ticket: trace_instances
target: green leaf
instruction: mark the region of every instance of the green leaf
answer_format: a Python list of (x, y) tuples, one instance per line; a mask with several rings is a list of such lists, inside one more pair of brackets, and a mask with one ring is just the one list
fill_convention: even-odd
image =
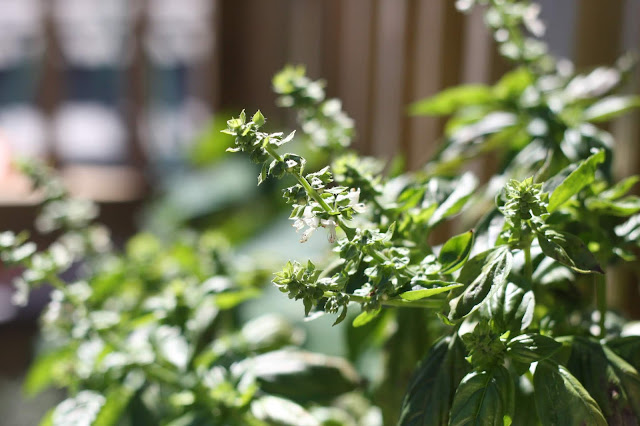
[(121, 418), (134, 394), (135, 390), (127, 386), (116, 386), (108, 391), (105, 395), (106, 399), (97, 416), (91, 426), (113, 426), (118, 425)]
[(265, 122), (265, 118), (259, 109), (254, 115), (252, 119), (253, 123), (257, 125), (259, 127), (263, 126)]
[(380, 314), (381, 309), (375, 309), (377, 310), (368, 311), (364, 311), (359, 314), (354, 320), (352, 324), (354, 328), (355, 327), (360, 327), (368, 323), (378, 316), (379, 312)]
[(599, 406), (609, 425), (618, 425), (637, 424), (628, 422), (628, 418), (636, 418), (640, 413), (640, 379), (635, 369), (611, 351), (600, 344), (597, 340), (583, 337), (574, 337), (571, 341), (571, 353), (567, 363), (567, 368), (576, 377)]
[(515, 392), (513, 379), (504, 367), (499, 366), (491, 371), (475, 371), (468, 374), (463, 378), (455, 394), (449, 425), (454, 426), (480, 425), (485, 426), (504, 426), (506, 417), (513, 417)]
[(525, 334), (515, 337), (508, 342), (507, 347), (507, 355), (516, 361), (529, 364), (533, 362), (548, 358), (561, 348), (562, 344), (550, 337), (538, 334)]
[(538, 363), (534, 375), (534, 383), (536, 407), (543, 426), (607, 426), (607, 423), (598, 405), (581, 384), (565, 367), (546, 360)]
[(495, 84), (493, 89), (494, 95), (502, 99), (517, 98), (520, 96), (527, 87), (534, 83), (534, 75), (527, 67), (521, 67), (507, 73)]
[(415, 102), (409, 106), (409, 111), (410, 115), (448, 115), (453, 113), (459, 109), (466, 106), (486, 104), (493, 100), (493, 94), (490, 87), (483, 85), (463, 85), (443, 90), (434, 96)]
[(550, 197), (548, 206), (547, 208), (549, 212), (553, 212), (582, 189), (594, 181), (597, 166), (605, 161), (605, 150), (600, 150), (585, 160), (571, 173), (567, 177), (553, 192)]
[[(501, 247), (490, 253), (487, 259), (487, 263), (483, 266), (480, 274), (470, 283), (462, 294), (451, 301), (450, 304), (451, 309), (449, 315), (449, 320), (454, 321), (461, 319), (477, 309), (482, 302), (486, 299), (492, 289), (503, 285), (507, 278), (511, 269), (513, 256), (507, 247)], [(461, 273), (461, 278), (465, 269)]]
[(459, 283), (441, 282), (437, 282), (444, 284), (444, 286), (425, 289), (421, 289), (408, 291), (400, 294), (399, 296), (403, 299), (409, 301), (419, 300), (426, 298), (464, 286)]
[(593, 255), (588, 249), (582, 240), (573, 234), (551, 230), (547, 230), (543, 233), (537, 233), (538, 240), (543, 253), (547, 256), (552, 258), (578, 272), (583, 273), (604, 273), (599, 264)]
[(74, 396), (63, 401), (55, 408), (51, 418), (51, 426), (69, 426), (70, 424), (85, 425), (93, 425), (101, 409), (106, 402), (106, 398), (98, 392), (86, 390), (83, 390)]
[(612, 339), (607, 342), (607, 347), (611, 349), (615, 353), (624, 359), (638, 370), (640, 370), (640, 336), (625, 336), (623, 337), (619, 337)]
[(465, 233), (457, 235), (449, 239), (443, 246), (439, 254), (438, 260), (442, 266), (441, 273), (447, 274), (459, 269), (467, 259), (472, 249), (474, 240), (474, 231), (472, 230)]
[(473, 193), (477, 185), (477, 179), (470, 173), (466, 173), (458, 179), (454, 181), (455, 185), (453, 191), (447, 195), (445, 199), (440, 203), (429, 219), (427, 225), (432, 228), (443, 220), (460, 212)]
[[(629, 421), (640, 419), (640, 374), (634, 367), (605, 346), (603, 346), (604, 352), (611, 367), (618, 378), (627, 400), (629, 404), (627, 409), (621, 410), (619, 401), (617, 405), (620, 412), (620, 417), (628, 422), (627, 424), (634, 424)], [(609, 392), (614, 397), (619, 396)], [(633, 413), (630, 412), (632, 409)]]
[(55, 383), (57, 378), (65, 376), (65, 366), (73, 361), (73, 357), (75, 353), (75, 348), (68, 346), (60, 349), (45, 353), (38, 356), (30, 368), (25, 379), (24, 385), (24, 390), (27, 396), (34, 396)]
[(614, 118), (640, 106), (640, 96), (610, 96), (596, 102), (584, 111), (584, 118), (586, 121), (597, 122), (603, 122), (608, 121)]
[(464, 346), (458, 338), (445, 337), (435, 344), (418, 367), (408, 387), (403, 403), (399, 425), (406, 426), (448, 425), (449, 414), (456, 388), (462, 379), (470, 370), (470, 366), (465, 359), (466, 351)]
[(617, 199), (623, 196), (630, 191), (633, 186), (640, 180), (640, 176), (634, 175), (622, 180), (599, 194), (598, 195), (599, 198), (603, 198), (611, 200)]
[(492, 293), (486, 305), (489, 315), (500, 329), (506, 330), (517, 331), (525, 329), (532, 323), (535, 305), (535, 298), (530, 283), (514, 281), (515, 282), (508, 281), (498, 287)]
[(238, 366), (238, 371), (253, 375), (262, 391), (287, 398), (299, 402), (315, 401), (314, 402), (330, 400), (344, 393), (352, 391), (360, 385), (360, 378), (355, 369), (345, 360), (341, 358), (298, 350), (280, 350), (261, 355), (241, 362)]
[(306, 410), (298, 404), (287, 399), (273, 396), (264, 396), (257, 399), (251, 403), (251, 413), (258, 419), (265, 422), (270, 425), (287, 426), (319, 426), (322, 424), (316, 419)]
[(588, 210), (596, 212), (601, 215), (607, 215), (624, 217), (632, 215), (640, 211), (640, 197), (632, 196), (634, 195), (615, 200), (609, 200), (595, 197), (589, 198), (584, 202)]

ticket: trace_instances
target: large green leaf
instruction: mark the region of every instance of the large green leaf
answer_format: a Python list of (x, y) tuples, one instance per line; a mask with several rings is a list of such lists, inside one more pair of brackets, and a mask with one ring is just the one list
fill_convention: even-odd
[(535, 299), (534, 294), (529, 283), (514, 281), (506, 281), (492, 292), (486, 306), (489, 315), (499, 328), (504, 330), (519, 331), (525, 329), (532, 323), (535, 305)]
[(360, 377), (352, 366), (344, 359), (320, 354), (297, 350), (281, 350), (271, 352), (243, 361), (238, 367), (238, 371), (245, 371), (255, 377), (261, 389), (266, 392), (294, 400), (299, 402), (328, 400), (355, 389), (360, 385)]
[(453, 113), (462, 107), (487, 103), (493, 100), (493, 95), (490, 87), (483, 85), (463, 85), (444, 90), (432, 97), (421, 100), (414, 103), (409, 106), (409, 113), (412, 115), (447, 115)]
[(448, 424), (449, 414), (456, 388), (471, 367), (465, 359), (466, 351), (460, 339), (447, 337), (438, 342), (432, 347), (427, 356), (420, 364), (411, 381), (404, 399), (399, 425), (408, 426), (420, 426), (443, 425)]
[(549, 229), (543, 233), (538, 233), (537, 235), (540, 246), (545, 255), (552, 258), (578, 272), (583, 273), (603, 273), (602, 269), (594, 256), (588, 249), (582, 240), (573, 234), (563, 232), (559, 232)]
[(581, 384), (566, 368), (550, 361), (542, 361), (537, 364), (534, 376), (535, 399), (537, 411), (543, 426), (606, 426), (607, 423), (598, 405)]
[(605, 161), (605, 150), (600, 150), (585, 160), (558, 185), (550, 196), (548, 208), (548, 212), (553, 212), (587, 185), (594, 181), (597, 166)]
[(270, 425), (287, 426), (319, 426), (322, 424), (316, 419), (306, 410), (301, 406), (292, 401), (283, 398), (272, 396), (264, 396), (252, 402), (251, 407), (251, 411), (254, 416), (260, 420), (265, 422)]
[(517, 336), (510, 340), (507, 345), (507, 355), (516, 361), (524, 363), (530, 363), (548, 358), (561, 348), (562, 344), (547, 336), (532, 333)]
[(570, 372), (576, 377), (597, 403), (609, 425), (637, 425), (637, 422), (630, 422), (629, 419), (637, 419), (636, 415), (640, 415), (640, 379), (635, 369), (611, 351), (605, 348), (597, 340), (581, 337), (574, 337), (571, 342), (571, 353), (567, 365)]
[(595, 197), (589, 198), (584, 202), (588, 210), (597, 212), (601, 215), (608, 215), (626, 217), (634, 214), (640, 211), (640, 197), (631, 195), (617, 200), (612, 200)]
[(596, 102), (584, 111), (584, 118), (586, 121), (597, 122), (602, 122), (610, 120), (631, 110), (640, 106), (640, 96), (610, 96)]
[(88, 426), (92, 425), (98, 416), (102, 408), (106, 401), (105, 397), (99, 393), (94, 391), (84, 390), (74, 396), (62, 401), (55, 409), (51, 418), (51, 426), (62, 426), (79, 425)]
[(474, 238), (474, 231), (471, 230), (465, 233), (457, 235), (449, 239), (442, 247), (438, 257), (439, 262), (442, 266), (441, 273), (450, 273), (460, 268), (464, 263), (468, 257), (473, 246)]
[(640, 370), (640, 336), (625, 336), (623, 337), (619, 337), (612, 339), (607, 342), (607, 346), (614, 352), (633, 366), (638, 370)]
[(509, 372), (503, 366), (499, 366), (490, 371), (473, 371), (463, 378), (456, 392), (451, 412), (449, 426), (465, 426), (469, 425), (480, 426), (504, 426), (506, 418), (510, 419), (513, 415), (515, 395), (514, 384)]
[(39, 393), (55, 383), (57, 378), (64, 377), (68, 365), (73, 362), (75, 351), (74, 347), (68, 346), (60, 349), (44, 353), (38, 356), (30, 368), (25, 379), (24, 386), (25, 393), (29, 396), (33, 396)]
[[(449, 315), (450, 321), (456, 321), (461, 319), (466, 316), (479, 307), (479, 306), (487, 297), (493, 288), (497, 288), (505, 283), (511, 269), (513, 256), (507, 247), (503, 246), (490, 253), (479, 275), (474, 278), (468, 285), (462, 294), (451, 301), (450, 304), (451, 309)], [(461, 279), (464, 274), (466, 279), (465, 269), (462, 270)]]
[[(470, 173), (466, 173), (459, 178), (453, 181), (454, 186), (452, 191), (446, 195), (446, 198), (437, 201), (439, 204), (429, 219), (427, 225), (432, 228), (443, 220), (460, 212), (473, 193), (477, 186), (477, 179)], [(437, 180), (433, 179), (429, 184), (431, 193), (435, 192), (439, 193), (445, 189), (431, 188)]]

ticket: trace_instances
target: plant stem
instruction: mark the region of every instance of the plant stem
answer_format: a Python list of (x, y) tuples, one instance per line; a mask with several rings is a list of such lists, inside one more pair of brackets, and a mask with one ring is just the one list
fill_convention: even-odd
[(533, 287), (533, 282), (532, 278), (533, 272), (533, 265), (531, 255), (531, 243), (530, 243), (525, 246), (523, 250), (524, 250), (525, 262), (524, 269), (525, 277)]
[(594, 277), (594, 282), (596, 294), (596, 298), (597, 308), (600, 314), (599, 323), (600, 332), (599, 335), (600, 338), (604, 338), (606, 334), (605, 319), (607, 308), (606, 281), (604, 275), (596, 274)]
[[(348, 239), (351, 240), (355, 237), (356, 230), (350, 227), (349, 227), (341, 216), (335, 215), (335, 211), (330, 207), (320, 195), (309, 183), (303, 175), (299, 174), (293, 174), (298, 181), (304, 188), (309, 195), (328, 213), (335, 216), (335, 218), (339, 226), (345, 233)], [(282, 162), (282, 158), (272, 147), (265, 143), (264, 147), (265, 151), (277, 161)]]
[[(428, 308), (436, 309), (441, 308), (443, 299), (426, 299), (413, 301), (409, 301), (402, 299), (384, 299), (380, 301), (383, 306), (396, 307)], [(349, 300), (359, 303), (365, 303), (371, 300), (371, 298), (366, 296), (361, 296), (349, 294)], [(330, 291), (324, 291), (324, 297), (333, 297), (341, 293)]]

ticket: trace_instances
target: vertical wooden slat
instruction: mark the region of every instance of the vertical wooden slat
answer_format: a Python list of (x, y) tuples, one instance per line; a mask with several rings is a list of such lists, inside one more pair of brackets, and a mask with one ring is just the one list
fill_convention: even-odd
[(301, 64), (306, 66), (309, 75), (313, 78), (326, 77), (322, 75), (323, 55), (323, 25), (324, 21), (323, 17), (325, 6), (322, 1), (312, 0), (293, 0), (290, 2), (291, 14), (291, 33), (289, 39), (289, 54), (288, 61), (294, 64)]
[(588, 67), (613, 63), (620, 53), (621, 28), (624, 6), (624, 0), (609, 0), (605, 2), (594, 0), (582, 0), (578, 5), (576, 32), (576, 53), (575, 62), (578, 67)]
[(369, 102), (370, 88), (374, 87), (372, 81), (374, 57), (373, 52), (375, 44), (375, 21), (377, 5), (377, 0), (346, 0), (341, 5), (341, 17), (342, 37), (339, 52), (339, 75), (337, 84), (339, 96), (343, 99), (345, 111), (355, 120), (357, 136), (354, 147), (362, 152), (369, 153), (371, 103)]
[(339, 47), (342, 41), (342, 23), (340, 19), (341, 6), (342, 0), (320, 0), (324, 7), (323, 21), (325, 33), (324, 34), (324, 40), (322, 48), (322, 70), (324, 77), (328, 82), (327, 92), (329, 96), (333, 97), (337, 95), (338, 91), (338, 82), (340, 74), (340, 64), (339, 66), (340, 51)]
[(374, 80), (375, 90), (374, 95), (372, 129), (372, 151), (375, 155), (385, 159), (390, 159), (397, 151), (398, 140), (400, 132), (404, 107), (403, 102), (404, 54), (402, 47), (406, 39), (405, 28), (407, 5), (407, 0), (380, 0), (380, 7), (377, 19), (378, 42), (375, 61), (376, 73)]
[(224, 82), (221, 92), (223, 105), (234, 109), (245, 108), (250, 112), (260, 108), (274, 121), (281, 121), (284, 113), (274, 105), (274, 97), (271, 90), (271, 77), (286, 63), (289, 32), (288, 0), (223, 0), (222, 4), (223, 22), (223, 34), (221, 42), (221, 77)]
[[(409, 25), (409, 39), (406, 44), (409, 48), (407, 66), (407, 84), (405, 84), (405, 104), (433, 95), (442, 89), (459, 83), (462, 72), (462, 44), (464, 35), (463, 18), (454, 8), (454, 3), (446, 0), (420, 0), (415, 3), (415, 10), (409, 12), (413, 20)], [(429, 117), (406, 117), (404, 131), (406, 138), (406, 151), (408, 155), (408, 164), (410, 168), (418, 167), (430, 157), (436, 148), (442, 129), (442, 120)]]

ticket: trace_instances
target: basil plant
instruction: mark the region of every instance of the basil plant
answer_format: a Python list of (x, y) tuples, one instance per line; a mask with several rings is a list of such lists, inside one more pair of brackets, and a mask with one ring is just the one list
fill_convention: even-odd
[[(299, 259), (288, 263), (274, 277), (273, 284), (290, 298), (302, 301), (307, 317), (334, 316), (336, 325), (348, 319), (349, 357), (370, 378), (370, 395), (384, 411), (385, 424), (420, 425), (638, 425), (640, 420), (640, 338), (637, 329), (607, 304), (607, 275), (618, 267), (636, 262), (640, 240), (640, 198), (631, 194), (639, 175), (616, 181), (612, 167), (616, 151), (613, 137), (602, 124), (640, 105), (640, 98), (617, 94), (633, 63), (630, 57), (583, 74), (574, 72), (570, 63), (553, 59), (538, 37), (544, 32), (537, 4), (511, 0), (458, 0), (457, 5), (463, 12), (482, 5), (502, 55), (513, 62), (513, 69), (492, 85), (466, 85), (452, 88), (409, 106), (410, 114), (447, 116), (442, 144), (434, 158), (418, 170), (400, 173), (374, 158), (361, 157), (347, 148), (354, 132), (338, 101), (324, 99), (321, 83), (308, 79), (302, 67), (288, 67), (273, 79), (280, 104), (297, 110), (303, 136), (332, 151), (332, 165), (318, 169), (309, 167), (304, 157), (286, 149), (297, 134), (265, 131), (267, 121), (260, 111), (230, 119), (225, 133), (235, 138), (231, 151), (245, 153), (260, 169), (258, 184), (272, 178), (289, 180), (283, 194), (301, 242), (327, 237), (334, 254), (321, 265)], [(486, 156), (494, 159), (493, 176), (475, 177), (470, 163)], [(401, 384), (407, 390), (402, 401), (394, 396), (402, 393)], [(381, 355), (370, 363), (372, 352)]]

